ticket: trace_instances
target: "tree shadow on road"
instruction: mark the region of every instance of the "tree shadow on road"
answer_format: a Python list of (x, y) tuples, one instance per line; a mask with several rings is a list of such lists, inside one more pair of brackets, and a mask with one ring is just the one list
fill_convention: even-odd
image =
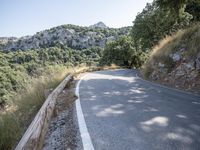
[(134, 148), (153, 149), (200, 149), (200, 97), (189, 95), (179, 92), (152, 85), (137, 78), (134, 78), (132, 70), (127, 70), (126, 76), (124, 78), (124, 73), (119, 70), (114, 71), (105, 71), (93, 73), (95, 76), (92, 78), (86, 79), (82, 81), (83, 86), (80, 87), (81, 95), (81, 103), (88, 128), (93, 136), (91, 137), (99, 137), (99, 135), (105, 135), (104, 139), (100, 138), (95, 139), (95, 140), (104, 144), (108, 144), (106, 138), (113, 138), (113, 141), (120, 139), (124, 140)]

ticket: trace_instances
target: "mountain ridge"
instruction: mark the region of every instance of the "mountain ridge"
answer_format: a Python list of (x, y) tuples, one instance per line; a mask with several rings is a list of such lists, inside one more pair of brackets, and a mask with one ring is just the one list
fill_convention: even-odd
[(89, 26), (91, 28), (110, 28), (104, 24), (106, 23), (104, 23), (101, 21), (99, 22)]
[[(25, 50), (30, 49), (34, 49), (50, 47), (58, 45), (63, 45), (71, 48), (80, 50), (83, 49), (95, 46), (104, 47), (105, 43), (109, 41), (114, 40), (121, 36), (126, 35), (128, 35), (131, 29), (131, 27), (114, 28), (105, 27), (103, 22), (99, 22), (99, 23), (92, 25), (92, 27), (86, 27), (75, 25), (70, 24), (64, 25), (62, 25), (41, 31), (36, 33), (36, 34), (29, 36), (23, 36), (19, 38), (15, 38), (11, 39), (8, 37), (0, 38), (0, 50), (7, 51)], [(99, 24), (102, 27), (98, 27)]]

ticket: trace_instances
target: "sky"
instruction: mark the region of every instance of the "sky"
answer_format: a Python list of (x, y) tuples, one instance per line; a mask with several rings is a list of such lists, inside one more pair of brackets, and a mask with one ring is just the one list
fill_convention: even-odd
[(83, 26), (88, 26), (96, 23), (100, 21), (104, 22), (107, 26), (117, 28), (117, 27), (130, 26), (134, 24), (132, 23), (136, 16), (139, 11), (140, 13), (145, 6), (147, 2), (151, 2), (154, 0), (0, 0), (0, 37), (6, 37), (10, 36), (19, 37), (27, 35), (32, 35), (39, 31), (41, 31), (53, 27), (64, 24), (73, 24)]

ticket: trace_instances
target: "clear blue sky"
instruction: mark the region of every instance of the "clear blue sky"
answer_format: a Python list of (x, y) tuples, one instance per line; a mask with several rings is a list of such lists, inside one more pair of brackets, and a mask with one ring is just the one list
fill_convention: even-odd
[(99, 21), (103, 21), (107, 26), (112, 27), (117, 27), (128, 26), (132, 25), (132, 21), (134, 20), (137, 13), (142, 11), (145, 6), (147, 2), (152, 2), (152, 0), (0, 0), (0, 21), (1, 19), (0, 28), (0, 37), (9, 36), (14, 36), (18, 37), (28, 35), (32, 35), (37, 32), (46, 29), (60, 25), (65, 24), (74, 24), (84, 26), (88, 26), (95, 23)]

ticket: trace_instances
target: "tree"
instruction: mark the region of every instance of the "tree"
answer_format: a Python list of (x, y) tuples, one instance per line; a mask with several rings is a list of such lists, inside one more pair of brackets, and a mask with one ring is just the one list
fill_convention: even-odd
[(188, 2), (185, 8), (185, 11), (192, 15), (193, 16), (192, 21), (195, 22), (199, 22), (200, 20), (200, 1), (198, 0), (190, 0), (189, 4)]
[(100, 60), (101, 65), (109, 65), (114, 64), (122, 66), (133, 67), (140, 67), (143, 63), (145, 61), (141, 59), (145, 58), (140, 56), (144, 54), (142, 51), (138, 51), (134, 48), (133, 43), (131, 38), (127, 36), (123, 36), (118, 39), (114, 41), (107, 43), (103, 52), (103, 55), (101, 61)]
[(199, 15), (200, 9), (200, 1), (198, 0), (156, 0), (156, 2), (160, 8), (165, 10), (169, 10), (173, 15), (181, 17), (181, 16), (189, 14), (193, 17), (192, 21), (200, 21), (200, 13)]
[(154, 46), (162, 39), (166, 36), (170, 35), (178, 30), (186, 27), (189, 25), (192, 18), (192, 14), (191, 16), (190, 14), (185, 12), (180, 14), (181, 15), (174, 15), (167, 9), (162, 9), (156, 1), (152, 2), (154, 3), (147, 3), (146, 7), (144, 8), (142, 12), (137, 15), (132, 28), (131, 35), (133, 39), (136, 49), (140, 49), (143, 51), (147, 51), (151, 49)]
[[(177, 11), (181, 10), (187, 2), (187, 0), (156, 0), (156, 3), (162, 8), (167, 9), (165, 8), (169, 9), (175, 13), (177, 13)], [(192, 0), (188, 0), (190, 1)]]

